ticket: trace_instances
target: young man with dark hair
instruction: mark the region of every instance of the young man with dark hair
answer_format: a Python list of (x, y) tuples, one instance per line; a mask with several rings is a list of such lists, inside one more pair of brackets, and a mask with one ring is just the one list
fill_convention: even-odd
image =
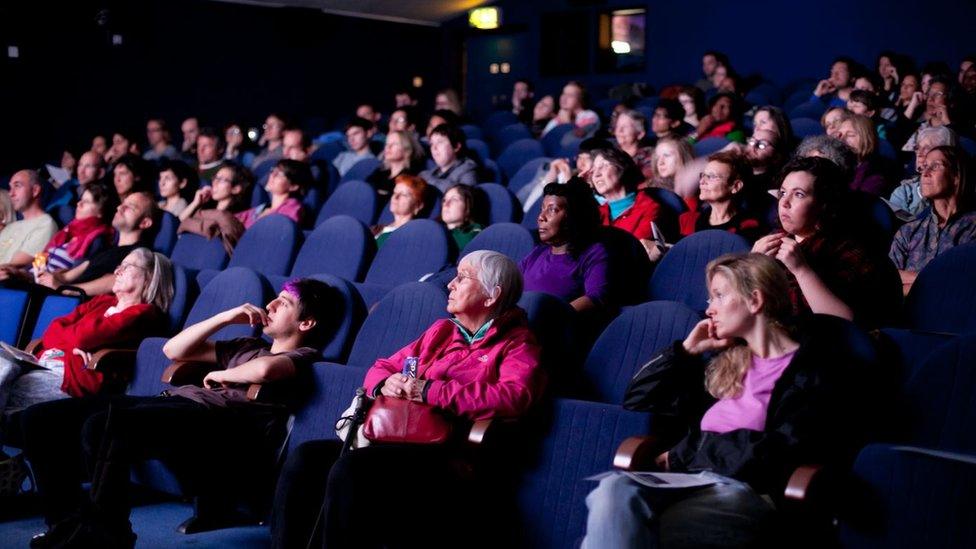
[(655, 136), (652, 142), (665, 138), (674, 138), (678, 139), (687, 134), (684, 121), (684, 110), (680, 102), (676, 99), (661, 99), (655, 108), (651, 121), (651, 131)]
[(196, 144), (197, 168), (200, 179), (209, 181), (213, 179), (223, 162), (224, 142), (223, 136), (214, 128), (210, 127), (200, 129)]
[[(285, 284), (277, 297), (264, 308), (246, 303), (188, 327), (167, 342), (162, 350), (170, 360), (210, 365), (201, 387), (188, 385), (173, 388), (156, 397), (125, 396), (84, 399), (66, 399), (29, 408), (19, 417), (25, 453), (32, 465), (49, 530), (32, 540), (32, 547), (132, 547), (136, 539), (128, 519), (130, 509), (128, 499), (130, 467), (147, 459), (160, 459), (174, 472), (187, 492), (196, 497), (196, 515), (182, 525), (188, 533), (224, 526), (233, 518), (233, 505), (270, 489), (275, 456), (284, 439), (287, 417), (296, 406), (293, 392), (281, 391), (274, 402), (252, 402), (248, 397), (249, 385), (288, 381), (296, 390), (309, 385), (305, 380), (318, 354), (316, 347), (335, 331), (330, 315), (338, 305), (337, 291), (314, 279), (296, 279)], [(213, 342), (209, 339), (222, 328), (236, 324), (261, 325), (270, 342), (258, 336)], [(81, 498), (75, 459), (93, 464), (90, 502)]]
[(432, 169), (421, 172), (420, 177), (443, 192), (456, 184), (474, 185), (478, 184), (477, 175), (478, 165), (471, 159), (464, 156), (464, 152), (466, 140), (465, 135), (458, 127), (447, 124), (442, 124), (433, 129), (430, 135), (430, 152), (436, 166)]
[(349, 150), (339, 153), (333, 161), (333, 165), (342, 176), (357, 163), (361, 160), (375, 157), (370, 148), (370, 139), (375, 132), (375, 124), (369, 120), (357, 116), (347, 123), (345, 130), (346, 140)]

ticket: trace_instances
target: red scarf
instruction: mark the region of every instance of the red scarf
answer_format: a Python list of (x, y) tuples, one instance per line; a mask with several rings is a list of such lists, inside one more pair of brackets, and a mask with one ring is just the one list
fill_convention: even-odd
[(49, 251), (53, 248), (67, 243), (66, 252), (73, 258), (81, 258), (96, 238), (104, 234), (111, 234), (113, 230), (110, 226), (104, 223), (102, 219), (96, 216), (85, 218), (75, 219), (54, 235), (45, 247), (45, 251)]

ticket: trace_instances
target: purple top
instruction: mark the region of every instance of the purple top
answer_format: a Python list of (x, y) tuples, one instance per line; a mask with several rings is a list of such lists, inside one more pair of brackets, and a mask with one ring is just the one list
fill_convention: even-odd
[[(283, 215), (296, 222), (300, 223), (303, 210), (302, 202), (297, 199), (290, 197), (275, 210), (266, 213), (271, 214), (271, 213)], [(240, 212), (236, 214), (237, 219), (244, 225), (245, 229), (250, 228), (270, 206), (270, 203), (265, 203), (256, 207)]]
[(849, 186), (851, 190), (860, 191), (879, 196), (887, 192), (887, 183), (878, 166), (876, 161), (870, 160), (866, 160), (861, 162), (856, 166), (853, 179)]
[(531, 253), (520, 262), (519, 266), (524, 278), (524, 290), (550, 293), (569, 302), (585, 295), (597, 303), (604, 303), (609, 292), (608, 269), (608, 253), (602, 244), (597, 243), (591, 245), (575, 259), (571, 254), (553, 254), (551, 246), (544, 244), (537, 245)]
[(764, 359), (753, 355), (751, 367), (747, 370), (743, 382), (743, 391), (738, 397), (721, 399), (709, 408), (702, 418), (700, 426), (702, 431), (725, 433), (740, 429), (763, 431), (765, 427), (767, 409), (774, 386), (795, 355), (795, 350), (782, 356)]

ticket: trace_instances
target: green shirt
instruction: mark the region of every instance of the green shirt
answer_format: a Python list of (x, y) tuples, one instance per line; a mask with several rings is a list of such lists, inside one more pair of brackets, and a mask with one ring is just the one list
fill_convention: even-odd
[(464, 249), (467, 244), (479, 233), (481, 232), (483, 228), (480, 224), (474, 223), (470, 223), (451, 230), (450, 233), (457, 245), (459, 251)]

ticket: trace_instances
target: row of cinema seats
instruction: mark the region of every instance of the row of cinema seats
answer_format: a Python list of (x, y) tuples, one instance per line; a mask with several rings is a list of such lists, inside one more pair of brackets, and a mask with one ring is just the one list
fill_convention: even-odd
[[(544, 402), (519, 443), (528, 446), (511, 465), (514, 476), (510, 478), (515, 512), (511, 531), (523, 545), (535, 547), (571, 547), (583, 533), (586, 510), (582, 500), (594, 484), (584, 479), (609, 468), (618, 447), (630, 437), (645, 434), (655, 424), (651, 415), (624, 411), (619, 404), (628, 380), (651, 352), (688, 331), (701, 316), (685, 304), (671, 301), (654, 301), (627, 308), (604, 331), (582, 364), (573, 364), (572, 354), (564, 353), (574, 339), (573, 313), (564, 303), (544, 294), (527, 293), (519, 303), (529, 312), (530, 324), (545, 348), (544, 362), (553, 379), (571, 377), (576, 383), (554, 383), (553, 387), (573, 387)], [(952, 515), (964, 512), (962, 491), (949, 490), (956, 499), (938, 500), (930, 489), (972, 485), (971, 463), (962, 452), (971, 455), (976, 451), (968, 421), (972, 419), (976, 366), (968, 359), (976, 348), (976, 338), (920, 330), (886, 329), (880, 341), (874, 341), (848, 323), (834, 320), (837, 346), (848, 346), (867, 361), (875, 361), (876, 347), (886, 349), (884, 367), (902, 380), (902, 396), (915, 418), (905, 439), (866, 446), (855, 465), (854, 474), (888, 498), (886, 509), (895, 514), (906, 508), (895, 504), (906, 497)], [(310, 399), (296, 416), (288, 443), (290, 449), (308, 439), (334, 437), (332, 426), (374, 359), (391, 353), (420, 334), (435, 319), (445, 317), (446, 296), (439, 286), (423, 282), (408, 283), (393, 290), (368, 314), (353, 285), (333, 276), (320, 276), (346, 297), (340, 328), (315, 367), (315, 385)], [(185, 321), (189, 324), (244, 301), (268, 300), (273, 290), (267, 278), (240, 266), (220, 273), (204, 288)], [(163, 338), (148, 338), (139, 348), (129, 394), (155, 395), (166, 386), (161, 379), (168, 362), (161, 353)], [(134, 470), (134, 478), (148, 487), (178, 496), (179, 486), (161, 463), (150, 462)], [(877, 533), (854, 518), (840, 522), (842, 537), (850, 546), (870, 546), (892, 534), (890, 528)], [(202, 534), (216, 544), (245, 538), (257, 543), (266, 542), (267, 530), (259, 528), (240, 528)], [(175, 528), (175, 513), (160, 513), (136, 527), (165, 530)], [(891, 487), (889, 473), (917, 482), (937, 482), (924, 491)], [(962, 247), (967, 263), (954, 256), (954, 267), (972, 270), (976, 260), (976, 247)], [(254, 333), (251, 326), (230, 326), (217, 337), (235, 337)], [(960, 521), (945, 536), (966, 534)], [(897, 444), (917, 444), (918, 448), (906, 449)]]

